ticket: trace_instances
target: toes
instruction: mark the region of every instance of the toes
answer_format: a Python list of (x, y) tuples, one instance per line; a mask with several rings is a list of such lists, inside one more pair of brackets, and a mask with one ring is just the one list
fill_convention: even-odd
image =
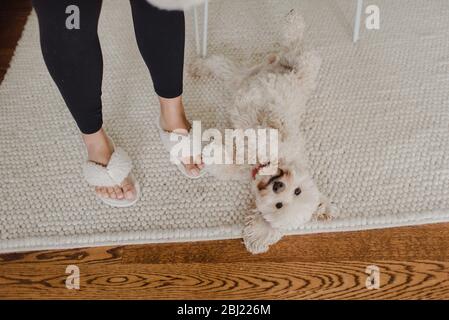
[(108, 196), (107, 189), (105, 187), (101, 187), (100, 190), (101, 196), (105, 198), (109, 197)]
[(199, 174), (199, 170), (196, 164), (194, 164), (193, 159), (192, 157), (182, 158), (182, 162), (185, 168), (188, 173), (189, 174), (193, 176), (198, 176)]
[(125, 192), (125, 198), (128, 200), (133, 200), (135, 198), (135, 194), (134, 191), (129, 191)]
[(201, 155), (196, 155), (198, 156), (195, 156), (194, 160), (194, 164), (196, 164), (196, 166), (200, 169), (204, 168), (204, 163), (203, 163)]
[(116, 195), (117, 199), (123, 199), (124, 195), (121, 187), (117, 186), (115, 188), (114, 186), (114, 191)]
[(111, 199), (116, 199), (116, 195), (114, 191), (114, 188), (112, 187), (108, 187), (107, 189), (108, 197), (113, 198)]
[(129, 182), (122, 185), (122, 189), (124, 194), (125, 199), (130, 200), (134, 199), (135, 197), (135, 190), (134, 186), (130, 183)]
[(136, 191), (134, 186), (132, 182), (128, 177), (123, 183), (122, 186), (121, 185), (124, 195), (125, 199), (129, 200), (133, 200), (136, 196)]
[(188, 173), (193, 176), (198, 176), (200, 172), (200, 171), (196, 165), (192, 164), (189, 164), (185, 165), (185, 167)]
[(122, 199), (133, 199), (135, 196), (135, 191), (134, 187), (130, 182), (126, 182), (123, 186), (107, 187), (96, 187), (95, 190), (96, 194), (101, 197), (106, 198), (117, 199), (121, 200)]
[(189, 175), (196, 176), (200, 175), (200, 170), (205, 166), (202, 162), (201, 155), (198, 156), (194, 158), (192, 157), (184, 158), (183, 157), (182, 162), (187, 171)]

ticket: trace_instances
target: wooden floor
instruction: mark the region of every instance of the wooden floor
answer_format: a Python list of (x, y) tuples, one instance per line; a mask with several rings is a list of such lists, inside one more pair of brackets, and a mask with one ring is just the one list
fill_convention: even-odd
[[(410, 227), (368, 231), (286, 237), (265, 254), (254, 256), (247, 253), (239, 240), (92, 248), (24, 253), (0, 254), (0, 298), (56, 298), (83, 299), (87, 298), (154, 299), (178, 298), (183, 299), (415, 299), (449, 299), (449, 223), (416, 227)], [(28, 0), (12, 0), (0, 5), (0, 79), (2, 79), (30, 8)], [(68, 290), (65, 285), (67, 265), (77, 265), (80, 270), (80, 290)], [(368, 290), (365, 285), (367, 275), (365, 271), (368, 265), (377, 265), (380, 270), (380, 288)]]

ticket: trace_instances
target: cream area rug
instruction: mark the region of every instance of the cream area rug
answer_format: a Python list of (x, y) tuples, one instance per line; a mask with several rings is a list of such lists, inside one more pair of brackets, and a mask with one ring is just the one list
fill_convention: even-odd
[[(291, 233), (298, 234), (368, 229), (449, 221), (449, 3), (445, 0), (377, 0), (381, 15), (380, 31), (361, 31), (361, 39), (355, 46), (351, 40), (351, 27), (355, 1), (349, 0), (212, 0), (210, 4), (210, 52), (223, 54), (240, 61), (257, 60), (276, 45), (285, 14), (294, 9), (302, 13), (307, 23), (307, 43), (320, 53), (324, 61), (317, 89), (302, 127), (305, 134), (315, 177), (321, 189), (340, 209), (340, 216), (332, 222), (313, 222)], [(105, 65), (103, 88), (105, 127), (117, 144), (123, 146), (134, 160), (136, 175), (142, 186), (142, 198), (133, 208), (121, 209), (108, 207), (98, 200), (81, 176), (81, 166), (86, 156), (78, 131), (44, 65), (39, 46), (37, 20), (34, 11), (30, 16), (6, 77), (0, 87), (0, 252), (103, 245), (237, 238), (241, 236), (243, 218), (252, 198), (248, 186), (238, 182), (220, 182), (209, 176), (198, 180), (187, 180), (169, 161), (169, 156), (160, 143), (155, 123), (158, 107), (148, 72), (137, 50), (128, 1), (106, 0), (103, 5), (99, 30)], [(185, 72), (185, 99), (190, 120), (202, 120), (203, 127), (226, 127), (225, 114), (229, 98), (217, 81), (210, 79), (193, 79)], [(194, 58), (192, 15), (188, 12), (186, 65)]]

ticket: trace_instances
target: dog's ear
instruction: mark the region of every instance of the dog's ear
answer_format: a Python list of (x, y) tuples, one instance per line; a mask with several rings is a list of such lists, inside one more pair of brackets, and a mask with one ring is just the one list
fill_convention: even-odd
[(244, 243), (248, 251), (253, 254), (257, 254), (265, 252), (269, 249), (269, 246), (277, 242), (282, 238), (282, 234), (279, 230), (272, 227), (263, 217), (257, 210), (253, 210), (246, 218), (245, 226), (243, 232), (243, 237)]

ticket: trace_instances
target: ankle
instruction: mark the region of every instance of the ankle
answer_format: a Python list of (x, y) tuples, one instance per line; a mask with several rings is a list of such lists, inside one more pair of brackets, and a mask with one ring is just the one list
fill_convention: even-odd
[(185, 115), (169, 115), (165, 114), (164, 116), (161, 112), (160, 124), (162, 129), (166, 130), (167, 131), (173, 131), (177, 129), (183, 129), (190, 130), (191, 125), (190, 124), (187, 119)]
[(83, 135), (83, 139), (87, 150), (89, 160), (104, 165), (108, 163), (110, 158), (113, 151), (112, 145), (111, 145), (109, 140), (105, 132), (101, 129), (97, 133), (87, 135)]
[(178, 129), (190, 129), (190, 124), (187, 119), (185, 113), (184, 108), (181, 97), (171, 99), (159, 98), (161, 110), (160, 114), (161, 114), (160, 124), (163, 129), (168, 131), (172, 131)]

